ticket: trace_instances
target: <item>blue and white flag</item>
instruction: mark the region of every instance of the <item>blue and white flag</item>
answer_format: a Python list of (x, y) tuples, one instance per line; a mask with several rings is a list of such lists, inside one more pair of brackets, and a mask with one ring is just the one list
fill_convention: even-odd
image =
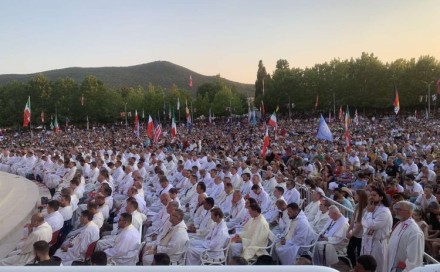
[(331, 132), (321, 113), (318, 130), (317, 137), (317, 138), (323, 140), (327, 140), (331, 142), (333, 142), (333, 137)]

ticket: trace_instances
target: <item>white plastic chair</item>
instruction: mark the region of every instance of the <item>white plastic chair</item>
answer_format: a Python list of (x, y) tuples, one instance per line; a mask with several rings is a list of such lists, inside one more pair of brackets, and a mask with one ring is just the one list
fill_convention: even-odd
[[(260, 250), (265, 250), (267, 251), (269, 256), (273, 256), (273, 250), (276, 243), (277, 239), (276, 235), (271, 231), (270, 230), (268, 237), (268, 243), (266, 247), (255, 247), (256, 249)], [(255, 256), (248, 260), (248, 262), (251, 266), (252, 265), (257, 261), (258, 256), (255, 255)]]
[[(216, 250), (206, 250), (202, 252), (200, 256), (201, 264), (204, 265), (227, 265), (227, 258), (229, 250), (230, 242), (231, 238), (228, 238), (223, 248)], [(223, 256), (218, 258), (212, 258), (212, 253), (216, 253), (214, 252), (223, 252)]]
[(170, 257), (171, 265), (185, 265), (187, 253), (188, 246), (189, 244), (189, 240), (187, 240), (183, 249), (181, 252), (178, 252), (169, 256)]

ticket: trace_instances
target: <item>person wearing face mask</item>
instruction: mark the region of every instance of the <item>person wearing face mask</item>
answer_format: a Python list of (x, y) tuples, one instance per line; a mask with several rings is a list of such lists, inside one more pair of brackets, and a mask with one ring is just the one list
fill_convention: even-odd
[(412, 217), (414, 209), (414, 205), (407, 201), (401, 201), (392, 206), (396, 213), (396, 216), (400, 221), (393, 230), (389, 241), (389, 245), (387, 254), (388, 264), (387, 271), (409, 271), (415, 268), (423, 265), (423, 257), (425, 245), (425, 238), (422, 231)]
[(361, 255), (372, 255), (377, 263), (378, 271), (386, 271), (387, 262), (386, 261), (386, 257), (388, 237), (391, 230), (393, 221), (386, 194), (380, 189), (374, 188), (370, 193), (369, 203), (367, 206), (367, 210), (362, 219), (362, 225), (364, 229), (364, 233), (362, 238)]
[(287, 212), (291, 221), (288, 232), (286, 237), (282, 237), (280, 241), (276, 246), (276, 252), (280, 261), (284, 265), (290, 265), (294, 264), (299, 250), (301, 245), (305, 245), (310, 244), (316, 235), (313, 231), (303, 211), (299, 207), (296, 203), (290, 203), (287, 207)]

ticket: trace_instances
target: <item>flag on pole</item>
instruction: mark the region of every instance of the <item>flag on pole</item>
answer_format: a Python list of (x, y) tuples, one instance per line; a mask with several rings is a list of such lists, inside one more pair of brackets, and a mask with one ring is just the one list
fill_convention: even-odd
[(340, 106), (339, 115), (339, 119), (341, 123), (344, 122), (344, 114), (342, 109), (342, 105)]
[(30, 124), (31, 120), (31, 110), (30, 97), (29, 95), (28, 100), (25, 106), (24, 113), (23, 123), (23, 127), (27, 127)]
[(393, 104), (394, 108), (394, 111), (396, 115), (397, 115), (400, 109), (400, 103), (399, 98), (398, 91), (396, 86), (394, 86), (395, 92), (395, 99)]
[(252, 119), (251, 124), (255, 126), (256, 124), (256, 113), (255, 108), (254, 106), (252, 113)]
[(265, 114), (265, 109), (263, 100), (261, 100), (261, 107), (260, 111), (261, 111), (263, 117)]
[(345, 128), (347, 131), (351, 123), (351, 119), (349, 111), (349, 108), (347, 104), (347, 109), (345, 113)]
[(315, 112), (317, 110), (319, 101), (319, 95), (316, 96), (315, 107)]
[(440, 94), (440, 79), (438, 79), (437, 84), (437, 93)]
[(269, 147), (270, 141), (268, 133), (268, 129), (266, 127), (266, 129), (264, 137), (263, 145), (261, 154), (264, 159), (266, 156), (267, 148)]
[(150, 139), (153, 139), (154, 135), (154, 127), (153, 118), (152, 120), (151, 115), (149, 115), (149, 117), (146, 131), (147, 135)]
[(191, 125), (191, 118), (190, 111), (187, 104), (187, 100), (186, 102), (186, 110), (185, 108), (186, 114), (186, 118), (188, 126), (190, 123)]
[(277, 127), (277, 123), (276, 112), (274, 112), (271, 116), (268, 122), (268, 126), (269, 125), (275, 128)]
[(177, 127), (175, 122), (175, 118), (173, 116), (172, 118), (171, 133), (171, 135), (173, 138), (176, 137), (177, 133)]
[(57, 113), (55, 116), (54, 125), (55, 133), (58, 134), (60, 130), (59, 127), (57, 116)]
[(137, 137), (139, 137), (139, 120), (137, 110), (135, 110), (134, 125), (134, 132)]
[(321, 113), (318, 129), (317, 138), (323, 140), (327, 140), (331, 142), (333, 142), (333, 137), (331, 132)]
[(84, 96), (82, 93), (81, 100), (81, 106), (84, 106)]
[(358, 117), (357, 108), (355, 111), (354, 122), (357, 127), (359, 124), (359, 115)]
[(189, 81), (189, 87), (192, 88), (193, 86), (192, 76), (190, 74)]
[(44, 125), (45, 119), (44, 111), (42, 111), (40, 115), (41, 121)]
[(179, 112), (180, 108), (180, 99), (178, 96), (177, 103), (177, 109)]
[(154, 129), (154, 143), (158, 143), (160, 140), (161, 135), (162, 137), (162, 130), (161, 125), (160, 123), (156, 123), (156, 125)]

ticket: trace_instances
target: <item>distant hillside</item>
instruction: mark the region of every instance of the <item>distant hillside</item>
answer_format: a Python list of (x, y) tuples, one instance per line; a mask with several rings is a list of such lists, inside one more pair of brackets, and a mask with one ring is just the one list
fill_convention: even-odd
[[(150, 83), (157, 86), (161, 86), (167, 88), (174, 84), (183, 89), (188, 89), (189, 77), (191, 74), (193, 82), (193, 91), (195, 92), (200, 85), (214, 80), (214, 76), (207, 76), (199, 74), (184, 67), (165, 61), (157, 61), (150, 63), (125, 67), (109, 67), (87, 68), (74, 67), (47, 71), (31, 74), (8, 74), (0, 75), (0, 85), (4, 85), (14, 80), (24, 82), (39, 74), (43, 74), (51, 80), (55, 80), (59, 78), (68, 77), (72, 78), (80, 84), (87, 75), (94, 75), (107, 86), (112, 88), (145, 86)], [(238, 91), (248, 96), (254, 96), (254, 86), (250, 84), (245, 84), (231, 81), (225, 79), (228, 85), (235, 85)]]

